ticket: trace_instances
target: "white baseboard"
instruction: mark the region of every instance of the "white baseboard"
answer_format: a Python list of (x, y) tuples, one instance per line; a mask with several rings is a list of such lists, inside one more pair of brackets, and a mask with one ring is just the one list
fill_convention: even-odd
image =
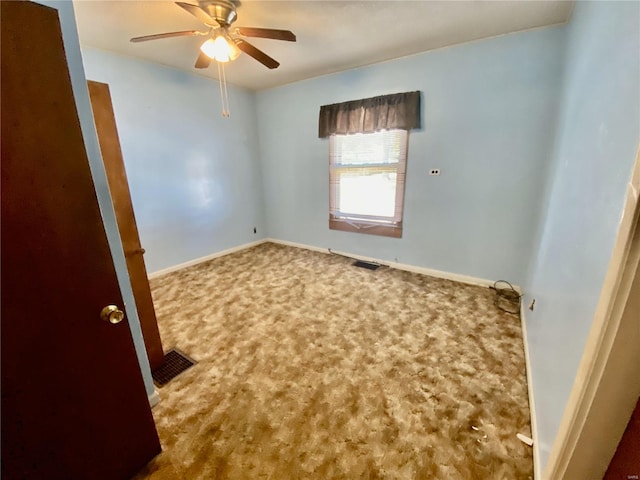
[[(282, 240), (271, 238), (267, 238), (265, 241), (324, 253), (333, 253), (350, 257), (356, 259), (376, 263), (397, 269), (430, 276), (454, 281), (467, 284), (488, 287), (493, 286), (496, 281), (436, 270), (428, 268), (394, 262), (390, 262), (385, 260), (333, 250), (329, 251), (329, 249)], [(521, 294), (520, 286), (513, 286)]]
[(526, 308), (522, 301), (520, 311), (522, 334), (523, 338), (525, 359), (528, 390), (530, 414), (531, 420), (531, 427), (533, 443), (534, 480), (540, 480), (542, 474), (540, 462), (540, 448), (537, 425), (532, 375), (528, 343), (525, 314)]
[(153, 272), (148, 275), (149, 280), (180, 270), (220, 257), (259, 245), (268, 241), (267, 239), (261, 239), (256, 241), (237, 246), (202, 257), (198, 258), (173, 266), (157, 271)]
[[(154, 272), (148, 275), (149, 280), (155, 278), (205, 262), (215, 258), (238, 252), (267, 242), (289, 246), (327, 254), (333, 253), (350, 257), (356, 259), (376, 263), (397, 269), (472, 285), (487, 287), (493, 286), (495, 281), (427, 268), (406, 264), (388, 261), (371, 257), (333, 250), (329, 251), (330, 249), (272, 238), (266, 238), (257, 241), (248, 243), (218, 252)], [(514, 289), (521, 293), (523, 292), (519, 286), (514, 285)]]
[(148, 400), (151, 407), (152, 408), (154, 408), (160, 401), (160, 397), (158, 391), (154, 387), (154, 390), (152, 394), (148, 395)]

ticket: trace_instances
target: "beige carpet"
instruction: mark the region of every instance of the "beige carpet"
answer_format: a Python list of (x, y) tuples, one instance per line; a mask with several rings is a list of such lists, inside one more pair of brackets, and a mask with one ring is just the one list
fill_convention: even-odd
[(532, 479), (532, 451), (515, 437), (518, 432), (531, 436), (520, 320), (493, 307), (493, 291), (387, 268), (371, 271), (354, 267), (346, 258), (267, 243), (153, 280), (152, 287), (164, 348), (177, 347), (200, 362), (160, 390), (162, 401), (153, 411), (164, 451), (136, 479)]

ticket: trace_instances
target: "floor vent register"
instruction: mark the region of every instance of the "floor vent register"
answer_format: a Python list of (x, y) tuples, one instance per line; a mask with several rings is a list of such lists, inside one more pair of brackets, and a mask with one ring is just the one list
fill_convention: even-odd
[(152, 372), (154, 383), (157, 387), (163, 387), (170, 381), (197, 363), (186, 355), (176, 349), (173, 349), (165, 353), (164, 363), (159, 368)]
[(353, 265), (358, 267), (367, 269), (371, 270), (375, 270), (381, 266), (378, 264), (359, 260), (355, 262), (354, 261)]

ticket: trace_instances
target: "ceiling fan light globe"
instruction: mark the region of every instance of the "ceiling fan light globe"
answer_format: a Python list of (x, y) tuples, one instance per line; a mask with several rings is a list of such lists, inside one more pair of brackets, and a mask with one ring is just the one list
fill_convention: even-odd
[(200, 46), (200, 50), (211, 59), (215, 59), (214, 43), (214, 39), (208, 39)]
[(200, 50), (213, 60), (224, 63), (237, 58), (239, 52), (234, 42), (230, 42), (222, 35), (220, 35), (209, 39), (201, 45)]
[(231, 41), (230, 43), (229, 41), (229, 60), (233, 61), (234, 60), (238, 58), (241, 53), (240, 49), (237, 46), (235, 42)]

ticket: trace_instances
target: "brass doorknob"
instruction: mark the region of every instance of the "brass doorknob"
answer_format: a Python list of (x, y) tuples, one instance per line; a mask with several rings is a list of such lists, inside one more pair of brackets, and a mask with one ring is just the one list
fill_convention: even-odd
[(104, 307), (100, 313), (100, 318), (103, 320), (108, 322), (112, 324), (117, 324), (121, 322), (124, 318), (124, 312), (114, 305), (109, 305)]

